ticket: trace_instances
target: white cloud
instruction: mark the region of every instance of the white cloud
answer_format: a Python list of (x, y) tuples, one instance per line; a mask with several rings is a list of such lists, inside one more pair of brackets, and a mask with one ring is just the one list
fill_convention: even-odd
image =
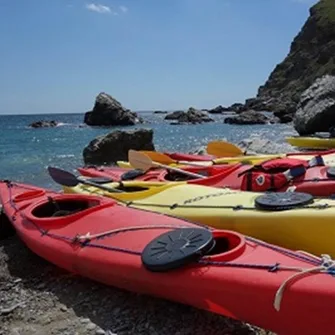
[(90, 4), (86, 4), (86, 9), (88, 9), (88, 10), (103, 14), (108, 13), (112, 13), (111, 8), (107, 6), (101, 4), (97, 4), (91, 3)]
[(119, 6), (119, 8), (122, 12), (126, 13), (128, 10), (129, 9), (125, 6)]

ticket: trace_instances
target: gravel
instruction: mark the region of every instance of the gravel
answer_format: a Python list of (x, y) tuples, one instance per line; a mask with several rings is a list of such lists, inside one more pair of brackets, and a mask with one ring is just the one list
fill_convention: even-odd
[(70, 274), (56, 267), (33, 254), (15, 235), (0, 242), (0, 335), (118, 335), (168, 335), (172, 334), (179, 335), (236, 335), (260, 335), (271, 334), (255, 327), (227, 318), (180, 304), (132, 293), (103, 285), (81, 277)]

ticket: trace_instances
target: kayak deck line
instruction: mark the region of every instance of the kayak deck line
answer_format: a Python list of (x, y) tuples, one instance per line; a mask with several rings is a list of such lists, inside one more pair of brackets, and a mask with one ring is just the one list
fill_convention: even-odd
[[(89, 232), (87, 234), (81, 235), (77, 235), (75, 238), (76, 241), (90, 241), (94, 239), (98, 239), (103, 237), (107, 237), (111, 235), (123, 232), (138, 230), (153, 229), (172, 228), (170, 229), (177, 228), (188, 228), (188, 226), (176, 225), (161, 225), (153, 226), (148, 225), (150, 226), (145, 226), (129, 227), (125, 228), (115, 229), (100, 233), (91, 235)], [(213, 229), (208, 229), (211, 230)]]
[[(240, 210), (255, 210), (260, 211), (260, 209), (256, 207), (246, 207), (242, 205), (231, 206), (227, 205), (184, 205), (176, 203), (171, 205), (167, 204), (144, 203), (135, 201), (122, 201), (128, 207), (133, 206), (131, 205), (140, 206), (157, 207), (168, 208), (172, 210), (178, 208), (198, 208), (223, 209), (221, 208), (227, 209), (231, 209), (235, 211)], [(335, 205), (323, 204), (319, 204), (317, 205), (310, 205), (300, 206), (288, 208), (283, 208), (278, 207), (272, 211), (286, 210), (309, 209), (322, 209), (335, 208)], [(270, 209), (266, 211), (271, 211)]]

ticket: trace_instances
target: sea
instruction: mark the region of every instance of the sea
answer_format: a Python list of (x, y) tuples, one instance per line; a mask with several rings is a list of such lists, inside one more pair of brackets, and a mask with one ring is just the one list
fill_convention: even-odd
[[(156, 150), (175, 152), (189, 152), (206, 145), (209, 141), (224, 139), (236, 144), (241, 140), (256, 137), (267, 139), (277, 143), (285, 143), (285, 136), (296, 135), (295, 130), (291, 124), (245, 125), (231, 125), (223, 123), (225, 115), (210, 115), (216, 122), (193, 125), (171, 125), (170, 121), (164, 120), (165, 114), (156, 114), (151, 111), (137, 112), (144, 119), (144, 123), (136, 126), (110, 127), (93, 127), (83, 124), (84, 114), (60, 114), (16, 115), (0, 115), (0, 178), (60, 190), (60, 185), (54, 183), (47, 171), (48, 166), (59, 167), (77, 175), (76, 168), (84, 165), (83, 158), (83, 149), (92, 140), (98, 136), (103, 135), (118, 129), (125, 130), (139, 128), (154, 129), (154, 142)], [(32, 123), (39, 120), (56, 120), (60, 124), (52, 128), (32, 128), (28, 126)]]

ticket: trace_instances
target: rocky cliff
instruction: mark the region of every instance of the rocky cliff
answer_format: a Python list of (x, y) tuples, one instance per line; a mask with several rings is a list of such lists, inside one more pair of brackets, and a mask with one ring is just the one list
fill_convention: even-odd
[(291, 120), (294, 114), (302, 92), (306, 89), (318, 78), (326, 74), (335, 74), (335, 0), (320, 0), (317, 4), (310, 8), (310, 15), (306, 22), (299, 33), (294, 39), (291, 45), (289, 53), (282, 63), (278, 64), (273, 71), (264, 85), (259, 88), (256, 99), (248, 99), (245, 104), (254, 109), (274, 111), (277, 116), (285, 122)]

